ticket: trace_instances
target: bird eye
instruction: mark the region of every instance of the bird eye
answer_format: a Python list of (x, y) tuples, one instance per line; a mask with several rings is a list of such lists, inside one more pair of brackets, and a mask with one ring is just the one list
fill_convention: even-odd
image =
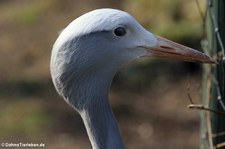
[(115, 31), (113, 31), (116, 36), (124, 36), (126, 33), (126, 29), (123, 27), (118, 27), (113, 30)]

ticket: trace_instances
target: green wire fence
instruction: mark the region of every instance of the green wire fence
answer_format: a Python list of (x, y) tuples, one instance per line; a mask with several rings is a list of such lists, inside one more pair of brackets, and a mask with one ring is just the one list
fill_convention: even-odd
[(203, 65), (203, 81), (202, 86), (203, 84), (202, 98), (201, 102), (202, 106), (209, 110), (200, 110), (201, 125), (200, 130), (201, 128), (201, 138), (200, 149), (225, 149), (225, 72), (225, 51), (224, 47), (225, 43), (225, 0), (207, 0), (207, 7), (206, 14), (204, 17), (205, 25), (204, 29), (206, 34), (205, 33), (206, 38), (202, 42), (202, 46), (205, 52), (217, 59), (218, 64), (214, 65)]

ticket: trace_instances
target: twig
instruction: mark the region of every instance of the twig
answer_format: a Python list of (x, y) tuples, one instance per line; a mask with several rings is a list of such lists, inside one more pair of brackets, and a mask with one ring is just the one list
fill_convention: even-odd
[(189, 107), (187, 108), (191, 109), (195, 109), (209, 111), (214, 113), (219, 114), (223, 116), (225, 116), (225, 112), (222, 112), (211, 109), (204, 106), (200, 104), (191, 104), (187, 106)]
[(188, 105), (188, 108), (191, 109), (195, 109), (207, 111), (222, 115), (223, 116), (225, 116), (225, 112), (223, 112), (211, 109), (212, 108), (205, 107), (205, 106), (200, 104), (196, 104), (194, 103), (190, 93), (190, 83), (188, 83), (187, 90), (187, 92), (188, 98), (191, 104)]
[(188, 94), (187, 92), (188, 98), (191, 104), (195, 104), (194, 103), (191, 97), (190, 92), (190, 80), (188, 75), (188, 81), (187, 90)]

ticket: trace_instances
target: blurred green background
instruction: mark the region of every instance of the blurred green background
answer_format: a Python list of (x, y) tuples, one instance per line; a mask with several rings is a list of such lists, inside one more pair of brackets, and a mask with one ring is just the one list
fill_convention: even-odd
[[(175, 0), (171, 1), (161, 0), (110, 0), (106, 1), (102, 0), (83, 1), (73, 0), (0, 0), (0, 142), (45, 143), (45, 148), (52, 149), (91, 149), (89, 141), (81, 119), (77, 113), (58, 96), (52, 84), (49, 71), (49, 64), (52, 46), (60, 31), (64, 28), (73, 20), (82, 14), (97, 8), (109, 7), (124, 10), (128, 12), (133, 16), (145, 27), (152, 32), (159, 35), (197, 49), (200, 49), (200, 42), (203, 33), (202, 28), (202, 20), (195, 0)], [(201, 76), (201, 66), (198, 64), (165, 60), (156, 60), (142, 59), (131, 63), (123, 67), (117, 74), (113, 82), (110, 94), (110, 101), (118, 121), (119, 126), (126, 149), (144, 149), (148, 148), (161, 149), (197, 149), (199, 141), (199, 122), (197, 112), (191, 111), (185, 107), (189, 104), (187, 94), (186, 86), (190, 84), (191, 94), (195, 100), (199, 99)], [(200, 1), (200, 6), (204, 11), (205, 1)]]

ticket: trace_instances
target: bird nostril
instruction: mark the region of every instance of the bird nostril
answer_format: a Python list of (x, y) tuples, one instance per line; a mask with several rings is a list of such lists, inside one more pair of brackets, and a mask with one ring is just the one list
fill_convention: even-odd
[(169, 50), (175, 50), (171, 47), (165, 46), (160, 46), (161, 48)]

